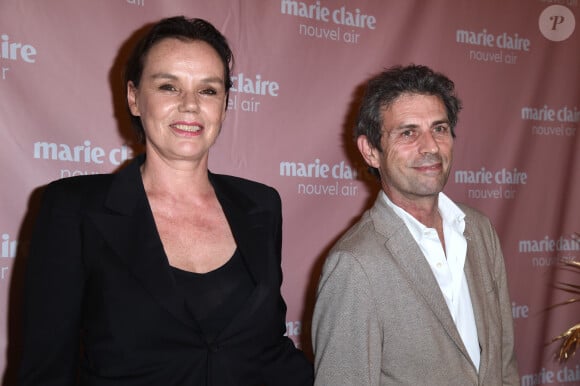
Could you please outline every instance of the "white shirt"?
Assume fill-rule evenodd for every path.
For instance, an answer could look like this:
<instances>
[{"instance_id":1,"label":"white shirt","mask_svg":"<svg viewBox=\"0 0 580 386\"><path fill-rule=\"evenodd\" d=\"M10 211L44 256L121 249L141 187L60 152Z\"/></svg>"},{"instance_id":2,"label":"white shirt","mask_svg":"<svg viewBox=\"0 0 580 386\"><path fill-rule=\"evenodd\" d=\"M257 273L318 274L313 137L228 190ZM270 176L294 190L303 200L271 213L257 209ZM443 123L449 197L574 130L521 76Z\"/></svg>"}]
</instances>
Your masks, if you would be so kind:
<instances>
[{"instance_id":1,"label":"white shirt","mask_svg":"<svg viewBox=\"0 0 580 386\"><path fill-rule=\"evenodd\" d=\"M439 239L436 229L426 227L407 212L393 203L383 191L382 196L385 201L403 221L423 253L437 281L459 333L475 367L479 370L480 356L480 350L471 299L464 269L467 246L467 242L463 234L465 227L465 213L443 193L439 193L438 206L442 218L445 243L447 256Z\"/></svg>"}]
</instances>

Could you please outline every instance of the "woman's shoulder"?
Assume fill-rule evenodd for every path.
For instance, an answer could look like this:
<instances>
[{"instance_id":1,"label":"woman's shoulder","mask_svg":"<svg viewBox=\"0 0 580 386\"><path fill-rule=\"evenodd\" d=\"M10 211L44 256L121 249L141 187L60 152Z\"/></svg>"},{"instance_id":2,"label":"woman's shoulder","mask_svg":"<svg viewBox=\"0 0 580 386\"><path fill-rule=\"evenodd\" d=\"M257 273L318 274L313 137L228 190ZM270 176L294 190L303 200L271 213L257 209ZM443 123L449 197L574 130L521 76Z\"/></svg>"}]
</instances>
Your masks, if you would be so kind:
<instances>
[{"instance_id":1,"label":"woman's shoulder","mask_svg":"<svg viewBox=\"0 0 580 386\"><path fill-rule=\"evenodd\" d=\"M50 182L47 186L48 189L59 191L67 191L73 193L76 191L80 193L93 191L109 186L114 176L113 174L95 174L93 175L86 175L67 177Z\"/></svg>"},{"instance_id":2,"label":"woman's shoulder","mask_svg":"<svg viewBox=\"0 0 580 386\"><path fill-rule=\"evenodd\" d=\"M92 175L75 176L59 179L51 182L42 188L42 194L43 200L46 204L56 208L75 208L84 206L89 202L95 202L102 203L105 199L114 175L110 174L96 174Z\"/></svg>"},{"instance_id":3,"label":"woman's shoulder","mask_svg":"<svg viewBox=\"0 0 580 386\"><path fill-rule=\"evenodd\" d=\"M210 179L214 185L231 189L236 189L253 195L257 194L270 195L279 195L275 188L258 181L248 179L241 177L229 175L210 173Z\"/></svg>"}]
</instances>

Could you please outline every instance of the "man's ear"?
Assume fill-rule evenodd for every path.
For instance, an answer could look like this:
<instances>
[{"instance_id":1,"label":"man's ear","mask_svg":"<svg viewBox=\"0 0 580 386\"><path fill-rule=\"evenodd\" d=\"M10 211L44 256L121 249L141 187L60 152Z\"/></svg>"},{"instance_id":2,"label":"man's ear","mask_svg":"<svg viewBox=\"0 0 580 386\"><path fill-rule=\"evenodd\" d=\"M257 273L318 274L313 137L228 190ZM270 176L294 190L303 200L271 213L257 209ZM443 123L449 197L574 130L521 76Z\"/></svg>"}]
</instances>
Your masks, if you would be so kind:
<instances>
[{"instance_id":1,"label":"man's ear","mask_svg":"<svg viewBox=\"0 0 580 386\"><path fill-rule=\"evenodd\" d=\"M378 169L380 165L380 153L378 149L373 146L365 135L360 135L357 139L357 144L359 151L365 160L368 165Z\"/></svg>"}]
</instances>

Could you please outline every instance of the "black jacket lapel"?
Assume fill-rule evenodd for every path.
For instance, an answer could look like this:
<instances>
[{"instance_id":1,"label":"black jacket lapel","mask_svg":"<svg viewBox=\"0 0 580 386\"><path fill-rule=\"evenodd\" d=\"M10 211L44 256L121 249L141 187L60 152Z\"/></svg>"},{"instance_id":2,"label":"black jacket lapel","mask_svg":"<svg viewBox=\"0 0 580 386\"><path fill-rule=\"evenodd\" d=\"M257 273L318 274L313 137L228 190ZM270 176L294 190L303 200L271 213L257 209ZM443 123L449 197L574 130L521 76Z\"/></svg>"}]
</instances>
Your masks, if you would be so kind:
<instances>
[{"instance_id":1,"label":"black jacket lapel","mask_svg":"<svg viewBox=\"0 0 580 386\"><path fill-rule=\"evenodd\" d=\"M257 311L263 304L264 299L272 291L265 282L273 279L277 273L281 279L281 272L280 261L273 256L280 255L280 245L276 245L271 235L277 233L268 226L275 226L272 222L272 213L269 213L265 204L256 202L247 190L236 184L234 179L210 173L210 181L214 187L216 194L228 221L238 247L256 286L244 305L220 335L222 337L238 333L247 323L253 323L251 318L255 317ZM270 265L276 263L276 268Z\"/></svg>"},{"instance_id":2,"label":"black jacket lapel","mask_svg":"<svg viewBox=\"0 0 580 386\"><path fill-rule=\"evenodd\" d=\"M135 275L150 294L165 308L178 319L187 324L192 324L192 319L185 314L184 300L177 289L159 236L154 221L145 193L139 169L145 157L140 156L123 170L114 176L105 205L110 213L96 213L90 217L111 247L125 263L128 269Z\"/></svg>"},{"instance_id":3,"label":"black jacket lapel","mask_svg":"<svg viewBox=\"0 0 580 386\"><path fill-rule=\"evenodd\" d=\"M260 282L264 274L263 255L267 253L268 243L272 241L265 236L270 234L270 230L266 229L268 217L268 214L261 205L259 206L247 196L247 193L217 175L210 173L210 181L214 187L216 194L228 221L237 245L240 250L253 278L256 283Z\"/></svg>"}]
</instances>

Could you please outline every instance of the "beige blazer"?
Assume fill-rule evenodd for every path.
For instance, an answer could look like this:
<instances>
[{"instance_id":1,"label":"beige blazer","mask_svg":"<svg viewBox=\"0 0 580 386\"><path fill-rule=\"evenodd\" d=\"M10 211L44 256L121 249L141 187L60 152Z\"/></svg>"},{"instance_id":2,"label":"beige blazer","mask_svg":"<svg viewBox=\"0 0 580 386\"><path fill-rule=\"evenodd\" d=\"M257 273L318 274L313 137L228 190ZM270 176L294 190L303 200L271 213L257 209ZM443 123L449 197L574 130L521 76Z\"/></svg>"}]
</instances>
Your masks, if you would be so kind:
<instances>
[{"instance_id":1,"label":"beige blazer","mask_svg":"<svg viewBox=\"0 0 580 386\"><path fill-rule=\"evenodd\" d=\"M465 213L467 248L465 271L474 311L481 353L479 372L474 366L456 328L442 294L426 260L403 222L379 196L374 205L336 244L330 252L321 274L313 318L312 335L315 358L315 386L369 386L410 385L415 386L520 385L514 350L513 324L503 257L497 235L489 220L477 211L465 206L460 206Z\"/></svg>"}]
</instances>

